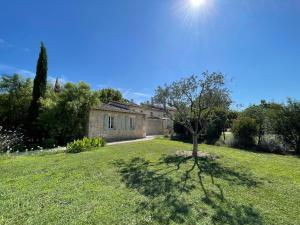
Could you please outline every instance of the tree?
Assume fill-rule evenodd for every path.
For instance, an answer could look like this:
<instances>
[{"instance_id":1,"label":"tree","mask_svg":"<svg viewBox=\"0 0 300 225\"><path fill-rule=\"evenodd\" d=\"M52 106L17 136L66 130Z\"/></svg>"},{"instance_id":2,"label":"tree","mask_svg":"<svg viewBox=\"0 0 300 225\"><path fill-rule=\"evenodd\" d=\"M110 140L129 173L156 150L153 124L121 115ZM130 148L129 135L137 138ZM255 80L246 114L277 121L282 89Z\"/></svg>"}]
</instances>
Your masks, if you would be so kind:
<instances>
[{"instance_id":1,"label":"tree","mask_svg":"<svg viewBox=\"0 0 300 225\"><path fill-rule=\"evenodd\" d=\"M53 89L55 93L60 93L61 91L61 85L58 79L59 78L57 78L54 85Z\"/></svg>"},{"instance_id":2,"label":"tree","mask_svg":"<svg viewBox=\"0 0 300 225\"><path fill-rule=\"evenodd\" d=\"M223 132L223 135L224 141L226 137L225 136L226 127L228 119L228 108L216 108L212 110L211 109L211 113L208 118L208 123L205 134L205 139L208 144L214 144L220 137Z\"/></svg>"},{"instance_id":3,"label":"tree","mask_svg":"<svg viewBox=\"0 0 300 225\"><path fill-rule=\"evenodd\" d=\"M232 131L234 136L238 143L236 143L240 146L245 147L249 147L255 144L255 135L256 137L258 131L255 119L248 117L246 117L242 116L233 122L233 124Z\"/></svg>"},{"instance_id":4,"label":"tree","mask_svg":"<svg viewBox=\"0 0 300 225\"><path fill-rule=\"evenodd\" d=\"M99 90L98 92L99 100L103 103L108 103L112 101L123 101L123 97L121 92L118 90L113 89L109 88L107 88L105 89Z\"/></svg>"},{"instance_id":5,"label":"tree","mask_svg":"<svg viewBox=\"0 0 300 225\"><path fill-rule=\"evenodd\" d=\"M18 128L22 128L25 123L27 115L28 110L30 105L32 93L32 80L28 78L29 79L24 79L18 74L11 75L13 76L7 75L3 75L0 80L0 125L7 129Z\"/></svg>"},{"instance_id":6,"label":"tree","mask_svg":"<svg viewBox=\"0 0 300 225\"><path fill-rule=\"evenodd\" d=\"M261 143L262 138L265 132L265 123L266 117L267 103L263 100L262 100L260 105L253 105L245 109L243 113L242 114L247 117L249 117L253 119L255 119L256 125L257 123L258 133L258 145L262 144Z\"/></svg>"},{"instance_id":7,"label":"tree","mask_svg":"<svg viewBox=\"0 0 300 225\"><path fill-rule=\"evenodd\" d=\"M297 154L300 154L300 102L290 99L288 99L288 103L281 108L281 110L277 110L276 113L273 113L273 118L272 123L274 128L274 132L282 137L284 141L288 144L291 149L295 150Z\"/></svg>"},{"instance_id":8,"label":"tree","mask_svg":"<svg viewBox=\"0 0 300 225\"><path fill-rule=\"evenodd\" d=\"M29 111L29 125L31 126L35 123L39 113L40 105L39 101L46 95L47 81L48 61L46 49L42 41L40 48L39 58L38 59L36 71L36 75L34 81L32 97L32 99ZM32 131L33 131L33 127L31 127L31 134L33 134Z\"/></svg>"},{"instance_id":9,"label":"tree","mask_svg":"<svg viewBox=\"0 0 300 225\"><path fill-rule=\"evenodd\" d=\"M192 134L193 140L193 156L196 157L198 150L198 139L207 123L207 117L214 108L228 108L231 103L229 91L225 86L225 79L223 73L215 73L209 74L208 72L204 72L200 78L194 75L190 77L179 80L181 81L174 82L170 85L166 85L163 87L158 87L154 98L156 103L163 105L165 113L169 116L170 119L181 124ZM175 109L175 113L173 113L171 109Z\"/></svg>"},{"instance_id":10,"label":"tree","mask_svg":"<svg viewBox=\"0 0 300 225\"><path fill-rule=\"evenodd\" d=\"M42 105L40 114L38 118L38 129L44 138L44 142L49 142L49 139L51 139L57 144L63 145L75 139L83 138L86 134L87 125L89 112L92 106L96 105L99 101L97 97L97 93L93 92L87 84L83 82L79 82L78 84L67 83L64 87L59 95L55 94L51 95L47 98L41 101Z\"/></svg>"}]
</instances>

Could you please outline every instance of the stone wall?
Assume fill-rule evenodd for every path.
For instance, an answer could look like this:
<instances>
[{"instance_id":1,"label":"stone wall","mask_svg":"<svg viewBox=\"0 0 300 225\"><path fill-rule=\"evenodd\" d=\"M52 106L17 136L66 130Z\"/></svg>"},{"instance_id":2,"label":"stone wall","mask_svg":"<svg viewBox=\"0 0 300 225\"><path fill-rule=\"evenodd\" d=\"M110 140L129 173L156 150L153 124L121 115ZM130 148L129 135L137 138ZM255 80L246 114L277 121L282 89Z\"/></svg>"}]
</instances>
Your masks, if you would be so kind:
<instances>
[{"instance_id":1,"label":"stone wall","mask_svg":"<svg viewBox=\"0 0 300 225\"><path fill-rule=\"evenodd\" d=\"M165 112L161 110L155 109L145 109L144 108L143 113L146 114L146 117L157 117L161 118L166 117Z\"/></svg>"},{"instance_id":2,"label":"stone wall","mask_svg":"<svg viewBox=\"0 0 300 225\"><path fill-rule=\"evenodd\" d=\"M91 110L89 116L88 133L88 137L102 137L108 141L113 141L131 139L142 138L146 136L145 116L141 114L126 113L116 112L103 111L99 110ZM107 124L105 124L105 117L112 116L115 118L115 123L116 127L113 129L108 128ZM130 117L134 118L135 124L135 128L130 130L128 123Z\"/></svg>"},{"instance_id":3,"label":"stone wall","mask_svg":"<svg viewBox=\"0 0 300 225\"><path fill-rule=\"evenodd\" d=\"M163 119L147 118L146 121L146 131L147 135L162 135L169 134L173 132L173 122L169 119Z\"/></svg>"},{"instance_id":4,"label":"stone wall","mask_svg":"<svg viewBox=\"0 0 300 225\"><path fill-rule=\"evenodd\" d=\"M164 127L163 120L161 119L157 119L147 118L146 121L146 131L147 135L162 135L164 132Z\"/></svg>"}]
</instances>

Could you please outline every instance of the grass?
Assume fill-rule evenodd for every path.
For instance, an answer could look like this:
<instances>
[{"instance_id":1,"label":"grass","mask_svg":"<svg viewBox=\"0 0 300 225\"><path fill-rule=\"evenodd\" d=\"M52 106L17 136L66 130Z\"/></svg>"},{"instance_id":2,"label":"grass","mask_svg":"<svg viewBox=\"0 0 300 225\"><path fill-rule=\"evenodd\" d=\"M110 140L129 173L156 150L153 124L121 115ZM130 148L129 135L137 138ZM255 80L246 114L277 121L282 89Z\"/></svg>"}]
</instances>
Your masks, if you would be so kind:
<instances>
[{"instance_id":1,"label":"grass","mask_svg":"<svg viewBox=\"0 0 300 225\"><path fill-rule=\"evenodd\" d=\"M174 155L175 151L192 149L190 144L160 139L150 141L104 147L94 151L77 154L68 154L62 153L21 156L0 156L0 224L144 224L296 224L300 224L300 158L293 156L286 156L249 152L230 148L201 145L200 149L217 157L217 159L186 160Z\"/></svg>"}]
</instances>

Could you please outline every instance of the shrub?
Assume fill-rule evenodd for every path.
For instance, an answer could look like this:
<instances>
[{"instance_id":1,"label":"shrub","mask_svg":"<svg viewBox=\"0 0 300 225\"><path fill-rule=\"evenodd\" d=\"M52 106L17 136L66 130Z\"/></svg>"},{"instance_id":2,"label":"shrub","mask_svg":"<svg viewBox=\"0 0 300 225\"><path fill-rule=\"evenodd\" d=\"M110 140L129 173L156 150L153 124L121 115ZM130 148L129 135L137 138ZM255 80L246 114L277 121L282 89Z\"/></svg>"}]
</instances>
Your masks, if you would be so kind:
<instances>
[{"instance_id":1,"label":"shrub","mask_svg":"<svg viewBox=\"0 0 300 225\"><path fill-rule=\"evenodd\" d=\"M277 114L273 114L273 117L271 121L274 129L274 133L282 137L285 142L289 147L290 149L295 150L296 154L300 154L300 101L296 101L291 99L289 99L287 105L284 106Z\"/></svg>"},{"instance_id":2,"label":"shrub","mask_svg":"<svg viewBox=\"0 0 300 225\"><path fill-rule=\"evenodd\" d=\"M16 130L8 130L2 129L4 128L0 126L0 152L7 152L18 151L24 148L23 144L24 142L24 136L20 131Z\"/></svg>"},{"instance_id":3,"label":"shrub","mask_svg":"<svg viewBox=\"0 0 300 225\"><path fill-rule=\"evenodd\" d=\"M76 140L70 143L68 143L67 148L67 152L70 153L77 153L85 151L88 151L94 148L100 147L104 147L105 145L105 141L101 138L95 137L97 138L86 138L86 137L81 140Z\"/></svg>"},{"instance_id":4,"label":"shrub","mask_svg":"<svg viewBox=\"0 0 300 225\"><path fill-rule=\"evenodd\" d=\"M283 153L288 151L288 147L287 145L281 137L277 135L264 135L262 138L261 143L258 145L259 149L268 152L279 153Z\"/></svg>"},{"instance_id":5,"label":"shrub","mask_svg":"<svg viewBox=\"0 0 300 225\"><path fill-rule=\"evenodd\" d=\"M53 138L47 138L49 139L45 139L42 143L43 148L54 148L57 144L56 140Z\"/></svg>"},{"instance_id":6,"label":"shrub","mask_svg":"<svg viewBox=\"0 0 300 225\"><path fill-rule=\"evenodd\" d=\"M254 119L247 117L241 117L236 120L233 123L232 131L237 143L237 145L244 147L249 147L254 145L255 143L255 135L256 137L258 131L255 119Z\"/></svg>"},{"instance_id":7,"label":"shrub","mask_svg":"<svg viewBox=\"0 0 300 225\"><path fill-rule=\"evenodd\" d=\"M78 84L67 83L59 94L54 93L50 94L48 98L41 99L41 111L37 122L37 126L39 131L44 138L51 138L55 139L58 145L65 145L73 140L82 139L86 133L86 129L90 108L98 103L97 94L91 90L91 89L87 84L83 82L79 82Z\"/></svg>"},{"instance_id":8,"label":"shrub","mask_svg":"<svg viewBox=\"0 0 300 225\"><path fill-rule=\"evenodd\" d=\"M209 123L208 124L205 136L206 143L209 144L215 144L217 142L220 137L222 133L222 128L221 123L219 119L215 119L217 120L212 121Z\"/></svg>"}]
</instances>

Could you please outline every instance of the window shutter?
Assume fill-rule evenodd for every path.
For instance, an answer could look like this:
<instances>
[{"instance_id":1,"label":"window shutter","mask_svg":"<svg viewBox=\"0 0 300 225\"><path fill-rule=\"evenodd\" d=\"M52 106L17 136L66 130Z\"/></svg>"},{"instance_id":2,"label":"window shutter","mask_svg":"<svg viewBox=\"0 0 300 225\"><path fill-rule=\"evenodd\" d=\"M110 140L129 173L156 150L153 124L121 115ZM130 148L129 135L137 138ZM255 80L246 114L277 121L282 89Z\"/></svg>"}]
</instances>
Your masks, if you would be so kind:
<instances>
[{"instance_id":1,"label":"window shutter","mask_svg":"<svg viewBox=\"0 0 300 225\"><path fill-rule=\"evenodd\" d=\"M104 121L103 126L104 130L108 130L109 126L109 121L108 114L104 114Z\"/></svg>"},{"instance_id":2,"label":"window shutter","mask_svg":"<svg viewBox=\"0 0 300 225\"><path fill-rule=\"evenodd\" d=\"M122 115L120 115L122 114L118 115L118 129L121 130L122 130Z\"/></svg>"},{"instance_id":3,"label":"window shutter","mask_svg":"<svg viewBox=\"0 0 300 225\"><path fill-rule=\"evenodd\" d=\"M125 130L130 130L130 126L129 121L130 123L128 116L125 116Z\"/></svg>"},{"instance_id":4,"label":"window shutter","mask_svg":"<svg viewBox=\"0 0 300 225\"><path fill-rule=\"evenodd\" d=\"M126 130L126 118L124 114L122 117L122 130Z\"/></svg>"},{"instance_id":5,"label":"window shutter","mask_svg":"<svg viewBox=\"0 0 300 225\"><path fill-rule=\"evenodd\" d=\"M117 130L118 124L118 116L115 116L114 119L114 123L113 127L114 125L113 129L116 130Z\"/></svg>"},{"instance_id":6,"label":"window shutter","mask_svg":"<svg viewBox=\"0 0 300 225\"><path fill-rule=\"evenodd\" d=\"M136 125L136 118L134 118L133 121L133 128L135 131Z\"/></svg>"}]
</instances>

